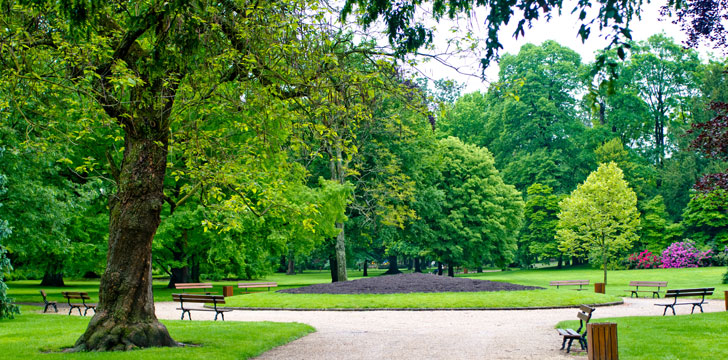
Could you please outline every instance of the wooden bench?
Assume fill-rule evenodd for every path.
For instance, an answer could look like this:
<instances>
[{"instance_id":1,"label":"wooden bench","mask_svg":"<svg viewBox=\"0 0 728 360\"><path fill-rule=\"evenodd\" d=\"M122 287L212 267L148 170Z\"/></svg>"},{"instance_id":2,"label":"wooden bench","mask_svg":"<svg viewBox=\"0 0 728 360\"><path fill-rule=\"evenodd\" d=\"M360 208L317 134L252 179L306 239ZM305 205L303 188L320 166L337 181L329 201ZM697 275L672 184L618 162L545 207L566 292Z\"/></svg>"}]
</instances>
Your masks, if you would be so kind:
<instances>
[{"instance_id":1,"label":"wooden bench","mask_svg":"<svg viewBox=\"0 0 728 360\"><path fill-rule=\"evenodd\" d=\"M269 292L271 287L277 287L277 283L275 282L250 282L248 283L238 283L238 288L245 288L245 292L248 293L247 288L267 287Z\"/></svg>"},{"instance_id":2,"label":"wooden bench","mask_svg":"<svg viewBox=\"0 0 728 360\"><path fill-rule=\"evenodd\" d=\"M661 288L667 286L667 281L630 281L629 286L636 288L627 290L631 292L631 297L639 297L638 293L643 292L652 293L652 297L660 298L660 294ZM657 290L652 289L650 290L640 290L640 287L644 288L647 287L657 287Z\"/></svg>"},{"instance_id":3,"label":"wooden bench","mask_svg":"<svg viewBox=\"0 0 728 360\"><path fill-rule=\"evenodd\" d=\"M702 305L705 303L705 296L712 295L715 288L694 288L692 289L668 289L665 294L664 298L674 298L673 303L663 304L653 304L657 306L664 306L663 316L665 316L668 308L672 308L673 315L676 315L674 306L679 305L692 305L691 315L693 313L696 306L700 308L702 314L703 310ZM678 297L701 297L699 301L695 301L677 302Z\"/></svg>"},{"instance_id":4,"label":"wooden bench","mask_svg":"<svg viewBox=\"0 0 728 360\"><path fill-rule=\"evenodd\" d=\"M551 281L549 285L552 286L556 286L558 290L559 286L574 286L578 285L580 287L577 289L572 289L575 290L586 290L582 287L584 286L588 286L589 284L589 280L564 280L560 281Z\"/></svg>"},{"instance_id":5,"label":"wooden bench","mask_svg":"<svg viewBox=\"0 0 728 360\"><path fill-rule=\"evenodd\" d=\"M67 299L69 307L70 307L69 311L69 315L71 315L73 308L77 308L79 312L79 315L81 315L81 308L83 305L84 309L83 316L86 316L88 310L92 310L96 311L96 304L87 303L84 301L91 300L87 292L62 292L63 296ZM82 301L82 303L71 303L72 299L77 299Z\"/></svg>"},{"instance_id":6,"label":"wooden bench","mask_svg":"<svg viewBox=\"0 0 728 360\"><path fill-rule=\"evenodd\" d=\"M194 289L209 289L213 288L213 287L212 283L176 283L175 285L175 289L182 290L185 292L185 290ZM203 292L199 292L197 293L212 294L216 292L205 291Z\"/></svg>"},{"instance_id":7,"label":"wooden bench","mask_svg":"<svg viewBox=\"0 0 728 360\"><path fill-rule=\"evenodd\" d=\"M46 313L50 306L51 307L52 306L57 314L58 311L57 306L57 302L55 301L48 301L46 292L44 290L40 290L40 293L42 296L44 304L45 304L44 313Z\"/></svg>"},{"instance_id":8,"label":"wooden bench","mask_svg":"<svg viewBox=\"0 0 728 360\"><path fill-rule=\"evenodd\" d=\"M556 329L563 338L561 350L563 350L568 339L567 353L569 353L573 340L577 339L583 351L587 348L587 341L586 337L587 335L586 326L590 320L593 312L596 309L585 305L580 305L580 311L577 315L577 317L580 321L580 326L577 330L569 329Z\"/></svg>"},{"instance_id":9,"label":"wooden bench","mask_svg":"<svg viewBox=\"0 0 728 360\"><path fill-rule=\"evenodd\" d=\"M172 294L173 300L180 302L180 307L176 310L182 310L182 314L181 319L184 320L184 314L187 313L190 321L191 319L191 311L215 311L215 316L214 320L216 321L219 314L224 322L224 313L231 311L234 309L217 308L217 305L225 303L224 296L220 295L194 294L183 293L181 294ZM214 308L193 308L185 307L185 303L197 303L212 304Z\"/></svg>"}]
</instances>

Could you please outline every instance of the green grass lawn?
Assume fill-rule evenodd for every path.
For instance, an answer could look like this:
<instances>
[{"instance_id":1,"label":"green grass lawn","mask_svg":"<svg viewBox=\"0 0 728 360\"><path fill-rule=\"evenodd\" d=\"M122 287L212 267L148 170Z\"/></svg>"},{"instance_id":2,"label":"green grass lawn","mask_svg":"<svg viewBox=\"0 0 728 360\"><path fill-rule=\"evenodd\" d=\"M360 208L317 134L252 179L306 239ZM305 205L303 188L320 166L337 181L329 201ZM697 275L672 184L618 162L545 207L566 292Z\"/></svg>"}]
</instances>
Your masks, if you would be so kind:
<instances>
[{"instance_id":1,"label":"green grass lawn","mask_svg":"<svg viewBox=\"0 0 728 360\"><path fill-rule=\"evenodd\" d=\"M617 329L619 353L620 359L652 360L657 359L679 359L683 360L696 359L728 359L728 312L717 312L715 313L701 313L690 315L610 318L594 320L600 322L617 322ZM567 321L557 324L558 328L569 327L574 329L578 328L578 321Z\"/></svg>"},{"instance_id":2,"label":"green grass lawn","mask_svg":"<svg viewBox=\"0 0 728 360\"><path fill-rule=\"evenodd\" d=\"M564 289L550 291L518 292L511 294L489 293L467 293L442 295L430 294L406 295L298 295L269 293L266 288L250 289L254 294L245 295L245 299L240 298L230 299L237 306L315 308L346 307L364 308L369 307L487 307L524 306L553 306L600 302L593 299L593 285L588 290L580 292ZM609 302L614 301L616 296L628 296L629 281L668 281L668 288L715 287L716 291L711 298L718 299L724 296L723 291L728 290L728 285L720 284L725 267L709 267L707 268L631 270L609 271L608 276L607 297L597 298ZM562 269L548 268L529 270L461 274L457 276L537 286L549 288L548 283L553 280L589 279L592 284L602 281L602 270L581 266ZM9 281L9 295L19 302L42 302L38 289L45 288L51 300L63 302L61 291L87 291L94 301L98 301L98 280L66 281L67 287L39 287L39 280ZM256 281L275 281L280 285L276 290L330 282L330 272L314 270L295 275L274 274ZM171 301L171 293L180 291L166 288L167 281L154 280L154 301ZM212 290L221 295L223 285L236 286L237 281L216 281ZM350 279L362 278L362 271L349 271ZM386 270L369 270L370 276L379 275ZM236 295L242 293L235 287Z\"/></svg>"},{"instance_id":3,"label":"green grass lawn","mask_svg":"<svg viewBox=\"0 0 728 360\"><path fill-rule=\"evenodd\" d=\"M172 348L155 348L125 352L116 352L58 353L61 349L72 346L88 325L89 317L70 316L32 313L29 307L23 306L21 315L12 320L0 320L0 356L3 360L18 359L149 359L157 360L166 359L243 359L256 356L266 351L294 340L314 331L313 327L298 323L197 321L185 321L163 320L173 338L178 341L199 346Z\"/></svg>"},{"instance_id":4,"label":"green grass lawn","mask_svg":"<svg viewBox=\"0 0 728 360\"><path fill-rule=\"evenodd\" d=\"M715 287L716 291L710 298L719 299L724 297L723 291L728 290L728 285L721 284L722 276L726 271L726 267L707 267L703 268L665 269L617 270L608 272L608 282L605 293L617 296L629 296L626 290L630 281L667 281L670 289L701 287ZM557 269L551 268L531 270L522 270L461 275L472 278L508 282L525 285L548 287L549 281L556 280L577 280L586 279L590 280L590 284L603 281L603 274L602 270L581 266L574 268ZM590 288L593 292L593 284Z\"/></svg>"},{"instance_id":5,"label":"green grass lawn","mask_svg":"<svg viewBox=\"0 0 728 360\"><path fill-rule=\"evenodd\" d=\"M38 290L44 289L50 300L54 300L60 303L66 302L61 293L65 291L73 291L88 292L93 302L98 302L99 280L73 280L65 279L65 287L48 287L40 286L40 280L21 280L7 282L9 289L9 296L14 298L16 302L39 303L43 300ZM330 282L331 280L329 271L314 271L306 271L304 274L288 275L277 273L263 279L248 281L243 279L239 282L273 281L278 283L278 287L270 290L305 286L314 284ZM167 288L168 280L155 280L153 283L154 301L172 301L171 294L181 291ZM222 286L228 285L233 286L236 294L241 293L243 289L237 289L237 281L214 281L211 291L222 295ZM363 277L361 271L351 271L349 276L351 280ZM267 288L249 288L249 292L268 292ZM369 270L372 277L381 274L387 270ZM193 291L203 291L201 290L189 290Z\"/></svg>"},{"instance_id":6,"label":"green grass lawn","mask_svg":"<svg viewBox=\"0 0 728 360\"><path fill-rule=\"evenodd\" d=\"M226 306L235 307L294 308L319 309L363 309L386 308L487 308L567 306L583 304L597 304L621 301L621 298L609 295L597 294L587 291L547 290L483 292L410 293L406 294L363 294L353 295L307 294L261 293L234 296L226 298Z\"/></svg>"}]
</instances>

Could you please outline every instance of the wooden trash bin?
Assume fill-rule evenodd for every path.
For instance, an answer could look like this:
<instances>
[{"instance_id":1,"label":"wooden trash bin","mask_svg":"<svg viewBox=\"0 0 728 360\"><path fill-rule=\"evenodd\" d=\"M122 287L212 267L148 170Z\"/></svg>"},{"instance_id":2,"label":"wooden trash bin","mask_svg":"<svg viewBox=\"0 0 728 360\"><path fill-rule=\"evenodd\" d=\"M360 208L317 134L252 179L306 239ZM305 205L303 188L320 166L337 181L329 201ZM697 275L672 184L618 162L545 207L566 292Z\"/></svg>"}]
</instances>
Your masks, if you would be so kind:
<instances>
[{"instance_id":1,"label":"wooden trash bin","mask_svg":"<svg viewBox=\"0 0 728 360\"><path fill-rule=\"evenodd\" d=\"M587 326L587 342L588 360L618 360L618 348L617 327L617 323L589 323Z\"/></svg>"},{"instance_id":2,"label":"wooden trash bin","mask_svg":"<svg viewBox=\"0 0 728 360\"><path fill-rule=\"evenodd\" d=\"M226 297L233 296L233 286L224 286L222 287L223 291L223 296Z\"/></svg>"},{"instance_id":3,"label":"wooden trash bin","mask_svg":"<svg viewBox=\"0 0 728 360\"><path fill-rule=\"evenodd\" d=\"M595 288L595 293L598 293L605 294L605 284L603 283L596 283L594 284Z\"/></svg>"}]
</instances>

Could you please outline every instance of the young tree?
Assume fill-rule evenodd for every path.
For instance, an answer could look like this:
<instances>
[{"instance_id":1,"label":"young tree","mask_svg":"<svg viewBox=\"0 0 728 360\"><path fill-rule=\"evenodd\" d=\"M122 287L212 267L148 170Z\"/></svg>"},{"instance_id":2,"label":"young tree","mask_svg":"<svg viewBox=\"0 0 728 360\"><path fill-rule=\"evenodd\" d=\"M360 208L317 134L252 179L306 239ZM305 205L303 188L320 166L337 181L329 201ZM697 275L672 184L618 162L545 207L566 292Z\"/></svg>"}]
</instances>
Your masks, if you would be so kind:
<instances>
[{"instance_id":1,"label":"young tree","mask_svg":"<svg viewBox=\"0 0 728 360\"><path fill-rule=\"evenodd\" d=\"M590 174L585 182L581 184L566 198L560 202L561 210L558 215L559 219L556 236L560 242L559 249L567 253L582 257L588 254L591 259L601 262L604 272L604 283L607 284L607 275L608 261L612 255L618 251L628 249L631 244L638 236L637 232L640 224L640 215L636 206L637 200L635 193L631 190L625 180L621 169L614 163L601 164L598 169Z\"/></svg>"}]
</instances>

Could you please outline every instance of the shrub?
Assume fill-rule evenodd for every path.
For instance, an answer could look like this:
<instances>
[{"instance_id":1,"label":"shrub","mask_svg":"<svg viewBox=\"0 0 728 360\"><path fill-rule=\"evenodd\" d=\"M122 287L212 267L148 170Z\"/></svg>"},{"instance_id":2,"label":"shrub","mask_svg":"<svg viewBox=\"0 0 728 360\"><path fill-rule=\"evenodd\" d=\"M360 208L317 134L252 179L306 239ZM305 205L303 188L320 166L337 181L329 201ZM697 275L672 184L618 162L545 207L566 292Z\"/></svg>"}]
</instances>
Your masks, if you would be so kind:
<instances>
[{"instance_id":1,"label":"shrub","mask_svg":"<svg viewBox=\"0 0 728 360\"><path fill-rule=\"evenodd\" d=\"M9 259L5 256L6 252L5 248L0 244L0 319L7 318L13 318L15 314L19 314L19 310L17 305L13 304L13 299L7 297L7 287L4 281L4 273L12 270Z\"/></svg>"},{"instance_id":2,"label":"shrub","mask_svg":"<svg viewBox=\"0 0 728 360\"><path fill-rule=\"evenodd\" d=\"M693 241L689 240L685 240L684 242L677 242L670 245L667 249L663 251L661 260L662 262L661 268L684 268L706 266L710 261L712 250L705 251L701 251L697 249Z\"/></svg>"},{"instance_id":3,"label":"shrub","mask_svg":"<svg viewBox=\"0 0 728 360\"><path fill-rule=\"evenodd\" d=\"M713 265L724 266L728 265L728 246L725 246L723 250L723 251L716 252L714 256L712 258Z\"/></svg>"},{"instance_id":4,"label":"shrub","mask_svg":"<svg viewBox=\"0 0 728 360\"><path fill-rule=\"evenodd\" d=\"M648 250L641 251L643 252L630 254L627 261L627 269L647 269L658 268L661 263L661 259L650 251Z\"/></svg>"},{"instance_id":5,"label":"shrub","mask_svg":"<svg viewBox=\"0 0 728 360\"><path fill-rule=\"evenodd\" d=\"M727 270L723 277L722 283L724 284L728 284L728 270Z\"/></svg>"}]
</instances>

